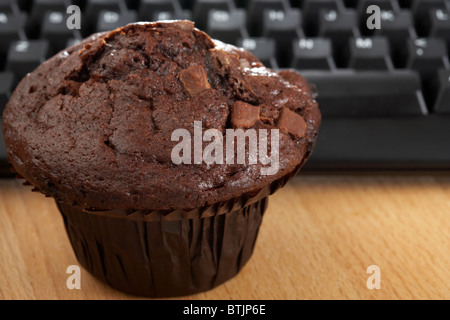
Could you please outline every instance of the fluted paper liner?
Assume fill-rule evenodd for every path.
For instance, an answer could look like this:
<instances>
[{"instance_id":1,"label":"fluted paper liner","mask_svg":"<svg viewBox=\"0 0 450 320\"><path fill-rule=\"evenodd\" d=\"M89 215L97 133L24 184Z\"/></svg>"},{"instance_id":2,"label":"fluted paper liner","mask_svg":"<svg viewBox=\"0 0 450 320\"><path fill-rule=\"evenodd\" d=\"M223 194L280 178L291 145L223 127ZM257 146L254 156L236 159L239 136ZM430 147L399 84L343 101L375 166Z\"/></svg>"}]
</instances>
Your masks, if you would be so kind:
<instances>
[{"instance_id":1,"label":"fluted paper liner","mask_svg":"<svg viewBox=\"0 0 450 320\"><path fill-rule=\"evenodd\" d=\"M237 274L252 254L257 235L267 203L267 197L244 208L223 214L202 218L151 221L123 219L81 211L75 207L57 204L63 215L67 232L78 260L82 266L95 276L115 288L133 294L154 297L182 296L208 290L222 283Z\"/></svg>"},{"instance_id":2,"label":"fluted paper liner","mask_svg":"<svg viewBox=\"0 0 450 320\"><path fill-rule=\"evenodd\" d=\"M135 295L151 297L168 297L188 295L212 289L233 277L239 272L252 255L260 225L268 203L268 197L286 184L300 170L307 157L291 172L273 182L257 192L244 194L237 198L207 206L190 210L157 211L145 210L89 210L66 204L55 199L57 206L62 215L68 236L79 263L94 276L114 288ZM20 174L17 178L24 179ZM30 184L25 180L24 185Z\"/></svg>"}]
</instances>

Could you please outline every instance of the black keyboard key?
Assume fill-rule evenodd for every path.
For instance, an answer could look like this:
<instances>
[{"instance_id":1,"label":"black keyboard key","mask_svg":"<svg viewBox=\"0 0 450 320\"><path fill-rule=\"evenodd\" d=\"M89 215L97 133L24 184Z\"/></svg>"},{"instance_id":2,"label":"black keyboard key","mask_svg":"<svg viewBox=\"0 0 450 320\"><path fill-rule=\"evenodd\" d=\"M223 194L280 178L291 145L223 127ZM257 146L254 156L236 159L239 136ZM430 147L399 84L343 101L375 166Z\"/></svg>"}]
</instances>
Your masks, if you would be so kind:
<instances>
[{"instance_id":1,"label":"black keyboard key","mask_svg":"<svg viewBox=\"0 0 450 320\"><path fill-rule=\"evenodd\" d=\"M263 15L265 10L285 11L285 12L290 10L289 3L285 0L249 0L247 8L247 22L248 28L250 35L255 36L260 36L262 27Z\"/></svg>"},{"instance_id":2,"label":"black keyboard key","mask_svg":"<svg viewBox=\"0 0 450 320\"><path fill-rule=\"evenodd\" d=\"M0 72L0 117L2 116L5 106L8 101L13 89L14 81L14 76L12 72L5 71L7 72Z\"/></svg>"},{"instance_id":3,"label":"black keyboard key","mask_svg":"<svg viewBox=\"0 0 450 320\"><path fill-rule=\"evenodd\" d=\"M139 13L139 19L142 21L150 21L153 16L155 12L167 12L174 13L180 9L179 5L176 1L172 0L141 0L138 11ZM160 20L170 20L168 19L157 19Z\"/></svg>"},{"instance_id":4,"label":"black keyboard key","mask_svg":"<svg viewBox=\"0 0 450 320\"><path fill-rule=\"evenodd\" d=\"M318 101L320 106L321 112L324 117L349 117L386 116L427 115L427 109L421 91L421 85L420 78L417 73L406 70L404 71L387 72L379 71L361 71L355 72L347 71L337 72L303 71L302 75L312 83L315 84L319 93Z\"/></svg>"},{"instance_id":5,"label":"black keyboard key","mask_svg":"<svg viewBox=\"0 0 450 320\"><path fill-rule=\"evenodd\" d=\"M327 10L321 11L319 22L319 35L325 37L329 37L333 39L333 40L341 38L345 40L352 36L356 36L360 34L357 27L357 17L355 11L350 9L345 11Z\"/></svg>"},{"instance_id":6,"label":"black keyboard key","mask_svg":"<svg viewBox=\"0 0 450 320\"><path fill-rule=\"evenodd\" d=\"M267 67L275 69L278 67L275 56L276 52L276 44L273 39L261 38L247 38L243 39L239 39L237 45L240 47L242 47L252 53Z\"/></svg>"},{"instance_id":7,"label":"black keyboard key","mask_svg":"<svg viewBox=\"0 0 450 320\"><path fill-rule=\"evenodd\" d=\"M446 44L442 39L432 38L419 38L414 40L410 38L407 42L407 48L409 52L409 56L407 66L407 68L416 70L420 73L422 77L430 77L434 75L438 69L443 68L448 66L448 56Z\"/></svg>"},{"instance_id":8,"label":"black keyboard key","mask_svg":"<svg viewBox=\"0 0 450 320\"><path fill-rule=\"evenodd\" d=\"M401 10L397 12L391 11L389 10L385 11L381 10L381 29L377 29L377 32L388 35L386 36L399 37L397 38L403 37L403 39L415 36L415 32L411 12L407 10Z\"/></svg>"},{"instance_id":9,"label":"black keyboard key","mask_svg":"<svg viewBox=\"0 0 450 320\"><path fill-rule=\"evenodd\" d=\"M234 8L232 4L231 0L196 0L192 12L193 19L197 27L202 29L206 28L207 24L208 16L208 12L211 10L229 11Z\"/></svg>"},{"instance_id":10,"label":"black keyboard key","mask_svg":"<svg viewBox=\"0 0 450 320\"><path fill-rule=\"evenodd\" d=\"M0 53L6 53L11 43L25 38L24 28L26 21L26 15L22 14L18 16L11 13L4 12L0 12Z\"/></svg>"},{"instance_id":11,"label":"black keyboard key","mask_svg":"<svg viewBox=\"0 0 450 320\"><path fill-rule=\"evenodd\" d=\"M351 37L359 37L358 21L355 10L350 9L343 11L329 10L321 11L319 23L319 36L326 37L331 39L335 56L335 61L338 67L346 66L346 62L344 56L348 46L348 42Z\"/></svg>"},{"instance_id":12,"label":"black keyboard key","mask_svg":"<svg viewBox=\"0 0 450 320\"><path fill-rule=\"evenodd\" d=\"M444 38L448 42L450 48L450 11L442 9L436 9L430 11L430 36Z\"/></svg>"},{"instance_id":13,"label":"black keyboard key","mask_svg":"<svg viewBox=\"0 0 450 320\"><path fill-rule=\"evenodd\" d=\"M390 56L389 44L386 38L382 37L369 37L363 38L359 37L350 39L349 54L349 60L348 67L357 70L388 70L393 68L392 62Z\"/></svg>"},{"instance_id":14,"label":"black keyboard key","mask_svg":"<svg viewBox=\"0 0 450 320\"><path fill-rule=\"evenodd\" d=\"M66 43L68 38L75 37L76 35L80 36L76 29L72 30L67 28L66 21L66 16L65 12L57 11L48 11L45 15L43 21L41 29L41 38L47 39L50 43L50 45L54 52L60 51L66 47Z\"/></svg>"},{"instance_id":15,"label":"black keyboard key","mask_svg":"<svg viewBox=\"0 0 450 320\"><path fill-rule=\"evenodd\" d=\"M113 11L102 10L99 14L97 23L96 28L96 32L100 32L112 30L123 26L136 21L137 19L137 13L134 11L117 12Z\"/></svg>"},{"instance_id":16,"label":"black keyboard key","mask_svg":"<svg viewBox=\"0 0 450 320\"><path fill-rule=\"evenodd\" d=\"M47 40L30 40L28 41L23 41L13 42L10 46L7 57L6 69L15 73L16 79L18 82L22 78L28 73L32 71L39 65L47 59L49 52L49 44Z\"/></svg>"},{"instance_id":17,"label":"black keyboard key","mask_svg":"<svg viewBox=\"0 0 450 320\"><path fill-rule=\"evenodd\" d=\"M379 170L421 170L450 169L450 143L448 137L450 137L450 116L432 114L427 116L409 117L363 118L323 118L315 149L303 170L352 169L370 170L374 169Z\"/></svg>"},{"instance_id":18,"label":"black keyboard key","mask_svg":"<svg viewBox=\"0 0 450 320\"><path fill-rule=\"evenodd\" d=\"M105 11L111 11L118 12L125 11L126 7L124 0L87 0L86 3L84 12L84 17L86 20L83 24L83 32L86 36L94 32L97 25L98 18L100 11L104 10Z\"/></svg>"},{"instance_id":19,"label":"black keyboard key","mask_svg":"<svg viewBox=\"0 0 450 320\"><path fill-rule=\"evenodd\" d=\"M302 10L304 19L304 26L305 32L307 36L316 36L318 32L318 25L319 15L320 11L331 11L333 10L337 12L343 10L344 6L341 0L303 0Z\"/></svg>"},{"instance_id":20,"label":"black keyboard key","mask_svg":"<svg viewBox=\"0 0 450 320\"><path fill-rule=\"evenodd\" d=\"M332 48L330 39L318 38L302 38L293 42L293 55L291 67L301 70L306 70L310 69L315 70L327 70L334 69L335 67L332 55Z\"/></svg>"},{"instance_id":21,"label":"black keyboard key","mask_svg":"<svg viewBox=\"0 0 450 320\"><path fill-rule=\"evenodd\" d=\"M430 32L433 21L437 19L437 23L441 20L446 11L445 0L429 0L425 1L414 1L412 6L412 10L414 18L416 25L417 34L422 37L425 37L430 35L433 36ZM431 17L429 13L433 13Z\"/></svg>"},{"instance_id":22,"label":"black keyboard key","mask_svg":"<svg viewBox=\"0 0 450 320\"><path fill-rule=\"evenodd\" d=\"M152 13L152 18L149 20L153 21L172 20L192 20L192 14L190 10L182 10L180 11L173 11L175 12L169 11L156 11Z\"/></svg>"},{"instance_id":23,"label":"black keyboard key","mask_svg":"<svg viewBox=\"0 0 450 320\"><path fill-rule=\"evenodd\" d=\"M434 107L434 111L438 113L445 113L450 114L450 69L443 69L438 72L439 89Z\"/></svg>"},{"instance_id":24,"label":"black keyboard key","mask_svg":"<svg viewBox=\"0 0 450 320\"><path fill-rule=\"evenodd\" d=\"M386 36L389 41L394 64L397 67L404 67L406 63L406 51L405 53L406 40L410 38L416 38L416 34L412 19L411 12L407 10L402 10L398 12L388 11L381 11L381 29L377 29L374 34L378 36Z\"/></svg>"},{"instance_id":25,"label":"black keyboard key","mask_svg":"<svg viewBox=\"0 0 450 320\"><path fill-rule=\"evenodd\" d=\"M207 31L210 36L216 39L218 39L226 43L236 44L238 39L242 38L246 36L246 14L245 10L241 9L234 9L236 10L229 11L213 10L209 11L208 18Z\"/></svg>"},{"instance_id":26,"label":"black keyboard key","mask_svg":"<svg viewBox=\"0 0 450 320\"><path fill-rule=\"evenodd\" d=\"M304 37L303 33L301 30L301 14L299 9L293 8L289 11L275 10L270 9L263 12L263 36L266 37L275 39L277 46L277 53L279 65L283 67L288 66L291 59L290 52L291 54L292 39Z\"/></svg>"},{"instance_id":27,"label":"black keyboard key","mask_svg":"<svg viewBox=\"0 0 450 320\"><path fill-rule=\"evenodd\" d=\"M53 11L66 12L67 6L71 4L72 1L60 0L34 0L30 15L30 19L28 27L31 31L31 33L35 33L36 30L39 30L40 25L43 20L44 16L47 11Z\"/></svg>"}]
</instances>

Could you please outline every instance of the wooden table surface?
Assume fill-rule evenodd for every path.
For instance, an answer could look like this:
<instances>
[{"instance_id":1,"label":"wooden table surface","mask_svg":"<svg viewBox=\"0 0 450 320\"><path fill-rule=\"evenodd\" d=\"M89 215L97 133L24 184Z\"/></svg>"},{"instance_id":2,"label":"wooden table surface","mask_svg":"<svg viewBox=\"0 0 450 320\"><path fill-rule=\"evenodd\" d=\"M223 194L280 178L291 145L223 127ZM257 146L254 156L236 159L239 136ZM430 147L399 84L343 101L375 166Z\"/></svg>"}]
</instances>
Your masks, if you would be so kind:
<instances>
[{"instance_id":1,"label":"wooden table surface","mask_svg":"<svg viewBox=\"0 0 450 320\"><path fill-rule=\"evenodd\" d=\"M214 290L183 298L188 299L450 299L450 175L394 176L335 176L299 175L283 189L271 197L253 256L239 275ZM0 180L0 299L137 299L112 289L98 281L82 269L80 290L68 290L66 268L77 263L64 229L62 219L52 200L30 190L15 180ZM368 289L366 284L368 277L367 266L379 265L381 277L381 289Z\"/></svg>"}]
</instances>

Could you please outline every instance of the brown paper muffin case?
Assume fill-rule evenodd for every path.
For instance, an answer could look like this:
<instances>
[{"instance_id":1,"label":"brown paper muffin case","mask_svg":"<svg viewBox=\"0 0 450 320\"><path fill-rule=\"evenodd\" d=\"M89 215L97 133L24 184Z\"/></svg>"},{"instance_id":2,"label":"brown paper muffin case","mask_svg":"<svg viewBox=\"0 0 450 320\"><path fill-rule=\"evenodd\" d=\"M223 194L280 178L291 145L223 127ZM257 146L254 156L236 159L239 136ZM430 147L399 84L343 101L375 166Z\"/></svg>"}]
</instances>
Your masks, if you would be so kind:
<instances>
[{"instance_id":1,"label":"brown paper muffin case","mask_svg":"<svg viewBox=\"0 0 450 320\"><path fill-rule=\"evenodd\" d=\"M151 297L167 297L188 295L212 289L236 275L242 268L252 255L257 236L268 201L268 196L278 190L300 169L300 165L294 171L275 181L253 195L246 194L229 201L191 210L175 210L171 212L153 211L132 211L116 210L102 211L86 210L55 201L63 217L67 233L79 263L88 271L102 281L119 290L136 295Z\"/></svg>"},{"instance_id":2,"label":"brown paper muffin case","mask_svg":"<svg viewBox=\"0 0 450 320\"><path fill-rule=\"evenodd\" d=\"M240 209L224 214L188 219L149 221L140 221L116 218L83 211L74 207L56 203L62 214L68 235L78 260L82 266L97 278L119 290L138 295L153 297L166 297L187 295L211 289L231 278L239 272L251 256L264 212L267 206L267 197L259 201Z\"/></svg>"}]
</instances>

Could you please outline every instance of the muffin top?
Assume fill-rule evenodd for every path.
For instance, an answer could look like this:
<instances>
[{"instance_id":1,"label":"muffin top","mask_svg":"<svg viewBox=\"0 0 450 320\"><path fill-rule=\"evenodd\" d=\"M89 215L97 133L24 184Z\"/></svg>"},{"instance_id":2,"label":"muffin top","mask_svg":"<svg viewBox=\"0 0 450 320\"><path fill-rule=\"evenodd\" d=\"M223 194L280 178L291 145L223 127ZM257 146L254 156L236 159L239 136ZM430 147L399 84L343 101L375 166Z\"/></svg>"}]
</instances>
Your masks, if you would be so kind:
<instances>
[{"instance_id":1,"label":"muffin top","mask_svg":"<svg viewBox=\"0 0 450 320\"><path fill-rule=\"evenodd\" d=\"M320 113L306 81L294 71L275 72L263 66L257 58L247 51L213 40L188 21L131 24L107 33L97 34L47 60L19 83L5 109L3 127L9 160L17 172L42 192L62 202L87 209L162 210L196 208L258 191L271 182L291 172L306 160L312 149L320 122ZM255 164L249 162L241 163L173 163L173 149L183 140L173 138L174 130L181 129L192 134L192 158L196 150L204 151L210 142L206 141L194 147L195 123L200 124L201 134L212 128L222 135L225 155L227 129L279 130L279 165L276 172L262 175L261 168L270 166L259 161ZM272 150L269 133L268 154ZM186 148L180 155L187 156Z\"/></svg>"}]
</instances>

